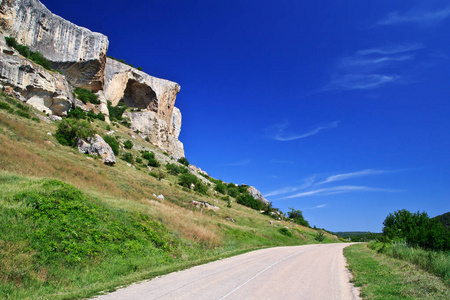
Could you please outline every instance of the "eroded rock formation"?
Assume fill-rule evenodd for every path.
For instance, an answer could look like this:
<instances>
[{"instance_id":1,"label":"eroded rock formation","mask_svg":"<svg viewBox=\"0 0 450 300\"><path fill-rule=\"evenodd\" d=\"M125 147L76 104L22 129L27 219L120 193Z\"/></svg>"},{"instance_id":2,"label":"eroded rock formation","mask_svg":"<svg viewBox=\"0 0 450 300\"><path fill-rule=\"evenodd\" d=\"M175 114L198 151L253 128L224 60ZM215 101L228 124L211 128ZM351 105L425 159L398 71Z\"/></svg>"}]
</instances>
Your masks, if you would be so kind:
<instances>
[{"instance_id":1,"label":"eroded rock formation","mask_svg":"<svg viewBox=\"0 0 450 300\"><path fill-rule=\"evenodd\" d=\"M7 46L3 37L0 33L0 85L7 90L11 89L14 96L30 104L37 109L50 114L62 115L71 108L73 101L72 89L65 79L64 76L56 72L51 72L21 56L15 51Z\"/></svg>"},{"instance_id":2,"label":"eroded rock formation","mask_svg":"<svg viewBox=\"0 0 450 300\"><path fill-rule=\"evenodd\" d=\"M62 70L71 84L77 86L87 88L95 92L103 88L104 70L108 45L108 40L106 36L76 25L52 13L38 0L5 0L0 3L0 26L5 36L13 36L20 43L29 46L32 51L38 51L44 54L47 59L52 62L55 68Z\"/></svg>"},{"instance_id":3,"label":"eroded rock formation","mask_svg":"<svg viewBox=\"0 0 450 300\"><path fill-rule=\"evenodd\" d=\"M107 57L105 80L105 96L114 106L123 101L128 107L138 108L142 111L134 112L127 112L126 116L130 119L133 130L138 130L151 140L150 142L171 154L177 157L184 157L184 151L183 145L178 139L181 129L181 113L178 108L174 107L176 96L180 90L180 86L177 83L151 76L132 67Z\"/></svg>"}]
</instances>

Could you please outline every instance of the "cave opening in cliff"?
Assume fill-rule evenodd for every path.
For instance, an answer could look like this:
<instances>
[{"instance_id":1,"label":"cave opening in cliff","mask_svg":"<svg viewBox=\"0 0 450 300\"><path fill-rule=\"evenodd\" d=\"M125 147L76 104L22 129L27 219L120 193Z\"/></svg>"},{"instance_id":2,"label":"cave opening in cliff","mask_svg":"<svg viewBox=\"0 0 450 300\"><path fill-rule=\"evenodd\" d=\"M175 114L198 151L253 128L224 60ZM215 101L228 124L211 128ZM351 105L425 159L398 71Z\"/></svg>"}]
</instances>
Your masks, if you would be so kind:
<instances>
[{"instance_id":1,"label":"cave opening in cliff","mask_svg":"<svg viewBox=\"0 0 450 300\"><path fill-rule=\"evenodd\" d=\"M157 112L158 108L158 100L155 93L150 86L138 82L138 81L130 79L128 80L126 88L124 92L123 100L128 107L131 107L145 109L149 109L152 111Z\"/></svg>"}]
</instances>

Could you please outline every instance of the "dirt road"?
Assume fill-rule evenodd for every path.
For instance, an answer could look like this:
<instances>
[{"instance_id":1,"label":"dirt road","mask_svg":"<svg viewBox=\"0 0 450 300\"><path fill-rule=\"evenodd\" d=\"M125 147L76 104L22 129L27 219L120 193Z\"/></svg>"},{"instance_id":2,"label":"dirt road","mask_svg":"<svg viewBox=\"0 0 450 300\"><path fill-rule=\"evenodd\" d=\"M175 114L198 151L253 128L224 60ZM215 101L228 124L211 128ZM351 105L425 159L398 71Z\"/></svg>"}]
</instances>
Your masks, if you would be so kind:
<instances>
[{"instance_id":1,"label":"dirt road","mask_svg":"<svg viewBox=\"0 0 450 300\"><path fill-rule=\"evenodd\" d=\"M145 282L137 284L97 298L102 300L117 299L193 299L200 300L223 299L229 300L234 299L306 299L310 300L321 299L327 300L338 299L359 299L355 290L349 282L349 274L345 267L345 260L342 253L342 249L350 244L324 244L264 249L225 259L167 275Z\"/></svg>"}]
</instances>

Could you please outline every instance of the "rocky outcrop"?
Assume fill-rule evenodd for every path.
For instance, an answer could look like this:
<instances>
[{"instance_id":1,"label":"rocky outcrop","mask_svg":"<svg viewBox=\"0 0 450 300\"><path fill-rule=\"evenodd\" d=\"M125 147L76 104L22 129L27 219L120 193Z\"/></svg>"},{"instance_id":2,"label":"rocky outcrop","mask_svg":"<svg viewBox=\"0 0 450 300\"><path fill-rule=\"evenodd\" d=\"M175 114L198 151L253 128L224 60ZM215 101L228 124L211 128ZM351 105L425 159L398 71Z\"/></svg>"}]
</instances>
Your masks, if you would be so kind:
<instances>
[{"instance_id":1,"label":"rocky outcrop","mask_svg":"<svg viewBox=\"0 0 450 300\"><path fill-rule=\"evenodd\" d=\"M65 79L64 76L56 72L51 72L21 56L11 48L6 45L4 37L0 34L0 85L6 90L12 90L12 95L31 105L37 109L46 113L59 115L63 114L71 108L73 101L72 89Z\"/></svg>"},{"instance_id":2,"label":"rocky outcrop","mask_svg":"<svg viewBox=\"0 0 450 300\"><path fill-rule=\"evenodd\" d=\"M176 157L184 157L184 152L183 144L178 140L181 129L181 113L178 108L174 107L176 96L180 90L180 86L177 83L151 76L130 66L109 58L107 58L105 78L105 96L114 106L123 101L129 107L140 109L142 111L125 113L131 122L133 130L138 130L151 140L150 142Z\"/></svg>"},{"instance_id":3,"label":"rocky outcrop","mask_svg":"<svg viewBox=\"0 0 450 300\"><path fill-rule=\"evenodd\" d=\"M116 162L115 156L110 146L104 141L102 137L95 133L95 137L91 138L86 141L79 139L76 146L81 153L88 154L96 156L100 156L105 164L110 165L114 165Z\"/></svg>"},{"instance_id":4,"label":"rocky outcrop","mask_svg":"<svg viewBox=\"0 0 450 300\"><path fill-rule=\"evenodd\" d=\"M135 131L139 130L145 137L148 137L151 143L177 158L184 157L184 149L183 145L174 135L170 134L170 126L163 120L157 118L157 114L151 111L143 111L139 112L127 112L123 115L131 120L131 129Z\"/></svg>"},{"instance_id":5,"label":"rocky outcrop","mask_svg":"<svg viewBox=\"0 0 450 300\"><path fill-rule=\"evenodd\" d=\"M262 196L261 192L254 187L250 186L247 189L251 196L252 196L257 200L258 200L263 203L267 205L271 204L270 203L269 201Z\"/></svg>"},{"instance_id":6,"label":"rocky outcrop","mask_svg":"<svg viewBox=\"0 0 450 300\"><path fill-rule=\"evenodd\" d=\"M52 13L38 0L3 0L0 4L0 26L4 35L15 37L19 43L29 46L32 51L39 51L57 68L64 72L69 82L76 86L87 88L95 92L103 88L103 83L108 43L107 37L99 33L92 32L85 28L76 25Z\"/></svg>"}]
</instances>

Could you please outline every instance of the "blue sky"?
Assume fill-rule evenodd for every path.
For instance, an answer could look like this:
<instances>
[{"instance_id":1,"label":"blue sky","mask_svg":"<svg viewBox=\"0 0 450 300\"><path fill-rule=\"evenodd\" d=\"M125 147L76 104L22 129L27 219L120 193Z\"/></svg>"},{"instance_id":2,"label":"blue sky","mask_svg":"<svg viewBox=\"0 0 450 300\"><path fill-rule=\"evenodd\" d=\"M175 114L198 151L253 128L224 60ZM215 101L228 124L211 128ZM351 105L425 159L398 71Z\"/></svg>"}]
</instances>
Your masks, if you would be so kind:
<instances>
[{"instance_id":1,"label":"blue sky","mask_svg":"<svg viewBox=\"0 0 450 300\"><path fill-rule=\"evenodd\" d=\"M369 230L378 233L387 214L396 210L426 211L431 217L450 211L450 83L450 3L446 1L394 1L390 0L342 1L329 0L315 1L137 1L42 0L44 4L53 12L79 25L107 35L110 42L109 55L141 67L151 75L178 82L182 87L176 102L184 117L180 139L184 144L187 159L214 177L229 182L254 185L277 207L286 213L291 206L302 211L311 224L331 230Z\"/></svg>"}]
</instances>

